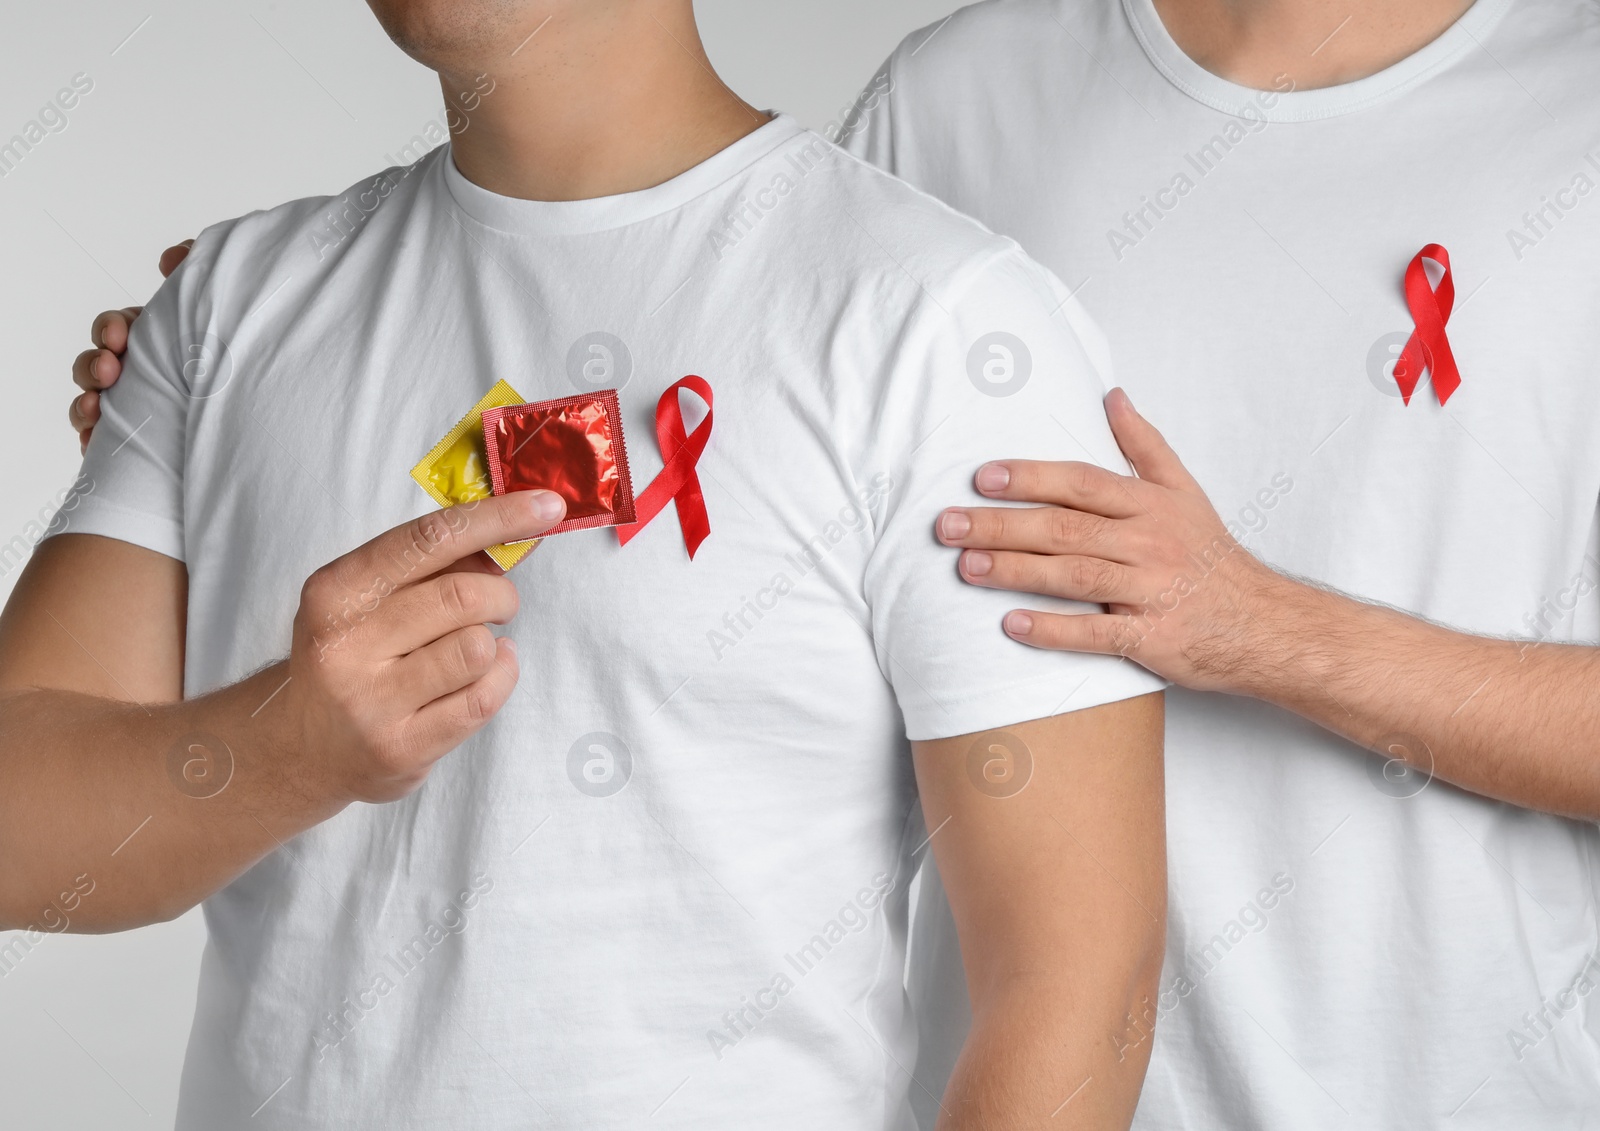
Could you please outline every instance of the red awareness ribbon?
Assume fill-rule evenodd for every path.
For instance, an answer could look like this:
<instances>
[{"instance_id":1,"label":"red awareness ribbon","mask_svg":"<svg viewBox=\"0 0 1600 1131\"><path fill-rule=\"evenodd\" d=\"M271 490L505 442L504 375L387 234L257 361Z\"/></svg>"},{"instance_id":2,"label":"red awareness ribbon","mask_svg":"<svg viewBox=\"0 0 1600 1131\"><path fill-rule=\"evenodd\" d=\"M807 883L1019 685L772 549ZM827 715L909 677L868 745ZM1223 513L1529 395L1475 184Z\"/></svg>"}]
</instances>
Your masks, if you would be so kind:
<instances>
[{"instance_id":1,"label":"red awareness ribbon","mask_svg":"<svg viewBox=\"0 0 1600 1131\"><path fill-rule=\"evenodd\" d=\"M1425 246L1408 265L1404 280L1406 300L1416 326L1394 368L1394 377L1407 406L1425 368L1431 373L1433 387L1442 407L1462 382L1445 328L1453 309L1455 292L1447 249L1436 243ZM1444 269L1437 291L1429 283L1423 260L1432 260Z\"/></svg>"},{"instance_id":2,"label":"red awareness ribbon","mask_svg":"<svg viewBox=\"0 0 1600 1131\"><path fill-rule=\"evenodd\" d=\"M658 401L656 412L657 440L665 462L664 468L636 500L637 522L615 527L620 545L625 545L664 509L669 501L674 501L690 560L710 532L709 518L696 467L711 435L713 393L709 384L699 376L689 375L668 388ZM705 417L692 433L687 435L679 401L679 391L686 388L700 396L708 406Z\"/></svg>"}]
</instances>

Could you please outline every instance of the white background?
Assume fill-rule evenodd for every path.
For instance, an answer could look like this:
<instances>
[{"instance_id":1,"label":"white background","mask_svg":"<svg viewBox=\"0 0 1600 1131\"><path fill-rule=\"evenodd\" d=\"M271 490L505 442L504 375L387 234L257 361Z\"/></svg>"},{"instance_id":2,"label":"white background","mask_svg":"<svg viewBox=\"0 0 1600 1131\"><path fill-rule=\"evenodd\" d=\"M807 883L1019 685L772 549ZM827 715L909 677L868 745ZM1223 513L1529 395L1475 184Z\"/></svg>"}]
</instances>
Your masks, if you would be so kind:
<instances>
[{"instance_id":1,"label":"white background","mask_svg":"<svg viewBox=\"0 0 1600 1131\"><path fill-rule=\"evenodd\" d=\"M160 250L218 220L299 197L335 192L392 162L387 158L443 111L435 79L389 44L365 5L354 0L146 0L132 5L90 0L29 4L13 0L0 20L0 145L20 131L75 74L88 74L94 89L0 184L0 547L26 532L75 476L79 449L65 422L71 360L87 343L87 325L98 310L144 302L160 282L155 264ZM205 931L198 911L173 923L110 937L50 936L0 980L0 1127L32 1130L171 1127ZM789 111L819 130L839 116L901 37L957 8L956 0L699 0L697 6L710 56L728 83L752 104ZM9 593L19 568L0 573L0 597Z\"/></svg>"}]
</instances>

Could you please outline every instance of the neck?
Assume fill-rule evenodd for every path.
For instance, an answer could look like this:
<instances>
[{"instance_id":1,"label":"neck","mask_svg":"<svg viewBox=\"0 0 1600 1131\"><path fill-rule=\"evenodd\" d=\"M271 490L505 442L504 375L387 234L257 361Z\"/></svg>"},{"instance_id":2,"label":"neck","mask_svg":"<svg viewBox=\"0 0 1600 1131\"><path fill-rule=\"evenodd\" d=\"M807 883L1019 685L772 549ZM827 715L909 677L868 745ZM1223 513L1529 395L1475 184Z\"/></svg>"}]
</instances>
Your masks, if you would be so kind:
<instances>
[{"instance_id":1,"label":"neck","mask_svg":"<svg viewBox=\"0 0 1600 1131\"><path fill-rule=\"evenodd\" d=\"M650 188L681 174L766 123L768 118L738 98L714 73L702 45L690 3L664 0L656 3L561 5L548 17L539 13L477 57L438 67L447 105L451 106L454 163L469 180L500 195L549 201L589 199Z\"/></svg>"},{"instance_id":2,"label":"neck","mask_svg":"<svg viewBox=\"0 0 1600 1131\"><path fill-rule=\"evenodd\" d=\"M1198 64L1222 78L1256 89L1272 89L1286 76L1297 89L1312 89L1356 81L1393 65L1435 40L1471 6L1472 0L1153 0L1159 15L1175 42Z\"/></svg>"}]
</instances>

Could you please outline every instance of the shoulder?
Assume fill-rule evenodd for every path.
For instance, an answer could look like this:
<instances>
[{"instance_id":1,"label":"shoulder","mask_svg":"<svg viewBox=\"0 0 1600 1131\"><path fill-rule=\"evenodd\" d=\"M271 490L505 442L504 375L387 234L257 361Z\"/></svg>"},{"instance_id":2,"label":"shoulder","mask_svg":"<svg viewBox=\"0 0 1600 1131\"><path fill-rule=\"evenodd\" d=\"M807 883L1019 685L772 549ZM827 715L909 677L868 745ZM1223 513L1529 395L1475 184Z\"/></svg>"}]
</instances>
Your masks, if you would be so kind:
<instances>
[{"instance_id":1,"label":"shoulder","mask_svg":"<svg viewBox=\"0 0 1600 1131\"><path fill-rule=\"evenodd\" d=\"M971 350L992 337L1027 343L1029 351L1071 368L1087 357L1086 373L1102 369L1077 301L1053 273L1028 256L1019 244L888 173L818 139L828 155L809 176L822 191L806 187L794 195L808 202L795 210L795 227L782 234L783 255L791 261L809 258L804 269L784 273L796 290L795 305L816 302L809 292L817 279L839 280L839 309L826 323L877 360L873 367L887 381L904 369L912 396L925 378L931 355L965 367Z\"/></svg>"},{"instance_id":2,"label":"shoulder","mask_svg":"<svg viewBox=\"0 0 1600 1131\"><path fill-rule=\"evenodd\" d=\"M925 180L918 168L932 158L949 168L967 158L966 147L1002 147L1017 140L1014 127L1018 113L1069 118L1091 72L1118 65L1135 42L1120 0L987 0L964 8L907 36L881 67L866 95L873 107L852 112L843 140L847 147L920 182Z\"/></svg>"},{"instance_id":3,"label":"shoulder","mask_svg":"<svg viewBox=\"0 0 1600 1131\"><path fill-rule=\"evenodd\" d=\"M448 147L440 147L409 166L396 166L368 175L336 194L301 198L214 224L200 233L187 260L171 280L179 301L191 303L202 298L250 309L289 277L300 283L335 272L343 260L380 241L374 235L401 222L438 172L438 162L447 159Z\"/></svg>"},{"instance_id":4,"label":"shoulder","mask_svg":"<svg viewBox=\"0 0 1600 1131\"><path fill-rule=\"evenodd\" d=\"M910 76L982 69L1003 64L1008 52L1053 47L1085 23L1108 14L1120 16L1119 0L985 0L956 10L950 16L912 32L899 45L887 65L890 73Z\"/></svg>"},{"instance_id":5,"label":"shoulder","mask_svg":"<svg viewBox=\"0 0 1600 1131\"><path fill-rule=\"evenodd\" d=\"M1589 131L1600 114L1600 74L1593 65L1600 48L1600 3L1592 0L1498 0L1503 13L1487 36L1484 51L1493 52L1488 69L1504 66L1518 74L1535 73L1540 76L1537 101L1542 112L1564 122L1579 119Z\"/></svg>"},{"instance_id":6,"label":"shoulder","mask_svg":"<svg viewBox=\"0 0 1600 1131\"><path fill-rule=\"evenodd\" d=\"M853 290L886 299L900 293L914 298L918 293L941 306L987 278L1021 279L1048 289L1048 272L1031 261L1013 239L999 235L933 196L810 132L796 139L792 153L803 161L782 161L773 168L788 175L810 206L797 209L800 243L833 262L816 265L854 280ZM820 191L808 191L813 180Z\"/></svg>"}]
</instances>

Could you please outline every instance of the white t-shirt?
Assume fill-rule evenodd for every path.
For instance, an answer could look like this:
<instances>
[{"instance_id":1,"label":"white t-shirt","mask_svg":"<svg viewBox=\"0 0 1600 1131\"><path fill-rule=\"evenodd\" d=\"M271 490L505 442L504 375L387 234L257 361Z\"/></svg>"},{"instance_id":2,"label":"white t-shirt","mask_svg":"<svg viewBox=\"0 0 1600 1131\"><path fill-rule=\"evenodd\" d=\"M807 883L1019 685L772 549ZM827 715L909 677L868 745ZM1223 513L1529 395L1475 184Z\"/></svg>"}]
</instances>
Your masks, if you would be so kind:
<instances>
[{"instance_id":1,"label":"white t-shirt","mask_svg":"<svg viewBox=\"0 0 1600 1131\"><path fill-rule=\"evenodd\" d=\"M517 568L522 684L503 712L402 803L353 807L269 857L205 904L209 931L178 1125L200 1131L234 1127L893 1128L908 1126L914 1035L902 988L908 881L922 834L907 739L964 734L1146 693L1160 684L1128 663L1041 655L1007 640L998 625L1011 600L962 585L931 527L941 507L965 500L983 459L1081 451L1120 465L1101 412L1102 379L1069 324L1082 311L1013 245L780 117L679 178L641 193L565 204L506 199L468 183L443 149L330 198L298 202L213 227L145 310L87 459L96 490L78 504L70 529L125 539L186 561L190 576L186 691L198 695L285 654L302 579L321 564L430 507L408 470L498 378L532 401L617 386L640 490L663 466L652 428L657 397L684 374L702 375L715 390L715 427L700 467L712 532L692 562L671 506L623 549L608 529L558 535Z\"/></svg>"},{"instance_id":2,"label":"white t-shirt","mask_svg":"<svg viewBox=\"0 0 1600 1131\"><path fill-rule=\"evenodd\" d=\"M1178 50L1148 0L1010 0L973 6L907 40L878 79L876 105L851 147L1021 244L1076 289L1102 328L1133 401L1162 429L1249 548L1291 573L1476 634L1592 643L1600 639L1596 507L1600 494L1600 7L1575 0L1481 0L1444 36L1388 70L1346 86L1289 93L1253 92L1210 75ZM1167 705L1171 924L1152 1064L1136 1128L1576 1128L1600 1110L1599 840L1594 825L1535 814L1405 774L1289 713L1244 699L1173 692ZM1401 283L1408 260L1435 240L1449 249L1458 297L1448 330L1464 382L1443 408L1426 380L1407 407L1398 396L1391 365L1412 326ZM918 990L932 1001L926 1080L935 1092L964 1021L952 945L930 920L926 964L914 960ZM1146 1039L1142 1019L1118 1039L1131 1046Z\"/></svg>"}]
</instances>

